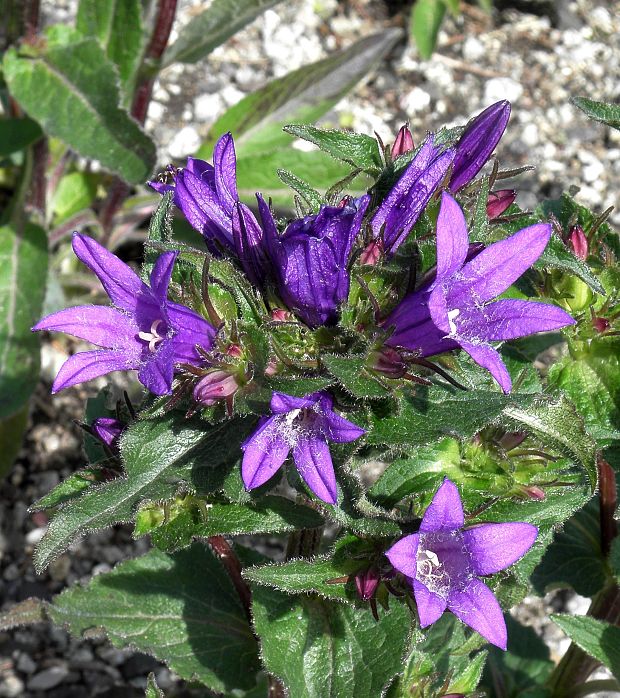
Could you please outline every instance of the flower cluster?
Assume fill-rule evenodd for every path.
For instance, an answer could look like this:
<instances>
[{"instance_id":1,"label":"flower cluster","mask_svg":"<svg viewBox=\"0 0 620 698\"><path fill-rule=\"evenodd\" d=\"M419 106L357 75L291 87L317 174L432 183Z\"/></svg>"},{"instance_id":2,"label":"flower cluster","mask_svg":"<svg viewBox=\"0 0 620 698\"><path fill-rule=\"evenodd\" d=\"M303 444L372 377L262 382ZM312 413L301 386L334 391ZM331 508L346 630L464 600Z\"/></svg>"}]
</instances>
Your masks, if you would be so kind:
<instances>
[{"instance_id":1,"label":"flower cluster","mask_svg":"<svg viewBox=\"0 0 620 698\"><path fill-rule=\"evenodd\" d=\"M327 199L321 207L283 225L261 194L256 194L256 212L240 201L237 188L235 147L231 134L224 134L215 145L212 164L190 157L185 168L171 170L172 181L149 183L160 194L172 191L174 203L203 238L209 255L230 260L254 288L266 311L258 329L267 336L274 325L291 326L291 336L302 337L301 357L320 379L323 355L346 352L355 327L375 362L371 367L389 381L408 376L408 357L419 359L461 349L493 376L504 392L512 390L510 374L493 343L564 327L575 321L555 304L499 297L538 260L550 240L551 226L539 222L486 246L470 241L462 206L469 201L474 179L496 148L508 121L511 106L501 101L487 108L465 128L460 138L447 147L438 135L430 133L416 150L408 128L402 128L386 160L386 170L394 175L386 192L375 188L358 198L344 197L339 204ZM80 306L53 313L40 321L33 330L62 331L101 347L97 350L76 353L65 362L53 383L54 392L117 370L137 370L140 382L154 395L193 400L193 412L225 401L231 415L237 398L251 392L253 381L269 386L268 378L287 368L289 359L274 341L268 344L272 353L257 376L251 353L239 338L237 322L219 322L217 314L204 318L200 302L188 307L167 297L178 252L166 251L155 261L148 286L121 260L88 236L74 233L74 253L99 279L113 306ZM447 608L497 646L505 647L506 635L500 608L490 590L478 578L509 566L530 549L537 531L527 523L489 524L464 529L463 511L456 487L446 479L423 518L419 531L400 540L385 553L394 568L403 574L412 586L422 627L432 624ZM248 491L266 484L291 455L302 479L318 499L335 506L340 496L329 444L359 441L367 431L343 415L351 405L348 397L326 387L293 396L272 388L261 409L245 408L258 418L255 431L242 445L242 479ZM418 286L403 293L390 287L378 300L365 285L366 297L374 301L374 323L352 321L345 330L341 322L346 308L355 319L354 282L364 283L356 273L379 275L405 253L412 229L421 220L436 221L426 235L436 234L436 262ZM486 202L488 220L498 220L515 199L513 190L498 190ZM101 421L92 428L108 446L116 445L123 425ZM359 581L362 597L371 598L380 580L373 566L372 579ZM577 232L573 244L581 250Z\"/></svg>"}]
</instances>

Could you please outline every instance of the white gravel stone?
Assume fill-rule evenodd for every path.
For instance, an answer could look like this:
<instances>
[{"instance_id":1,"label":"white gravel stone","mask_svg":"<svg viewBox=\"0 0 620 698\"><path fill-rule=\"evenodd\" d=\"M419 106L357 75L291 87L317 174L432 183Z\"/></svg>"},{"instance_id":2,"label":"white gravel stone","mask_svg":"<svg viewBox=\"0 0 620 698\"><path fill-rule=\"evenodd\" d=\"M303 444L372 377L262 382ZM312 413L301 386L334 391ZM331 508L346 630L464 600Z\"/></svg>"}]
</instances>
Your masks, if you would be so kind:
<instances>
[{"instance_id":1,"label":"white gravel stone","mask_svg":"<svg viewBox=\"0 0 620 698\"><path fill-rule=\"evenodd\" d=\"M0 696L3 698L16 698L23 695L24 689L24 683L20 678L13 674L6 674L0 681Z\"/></svg>"},{"instance_id":2,"label":"white gravel stone","mask_svg":"<svg viewBox=\"0 0 620 698\"><path fill-rule=\"evenodd\" d=\"M463 57L466 61L475 62L484 56L486 51L484 44L477 38L473 36L468 36L463 44Z\"/></svg>"},{"instance_id":3,"label":"white gravel stone","mask_svg":"<svg viewBox=\"0 0 620 698\"><path fill-rule=\"evenodd\" d=\"M426 92L417 86L405 95L401 101L401 105L408 114L420 112L427 110L431 102L431 95Z\"/></svg>"},{"instance_id":4,"label":"white gravel stone","mask_svg":"<svg viewBox=\"0 0 620 698\"><path fill-rule=\"evenodd\" d=\"M33 529L26 534L25 538L26 542L30 545L37 545L41 540L45 534L47 527L46 526Z\"/></svg>"},{"instance_id":5,"label":"white gravel stone","mask_svg":"<svg viewBox=\"0 0 620 698\"><path fill-rule=\"evenodd\" d=\"M168 150L172 158L179 159L192 154L198 149L201 143L201 139L196 129L192 126L185 126L174 136L168 146Z\"/></svg>"},{"instance_id":6,"label":"white gravel stone","mask_svg":"<svg viewBox=\"0 0 620 698\"><path fill-rule=\"evenodd\" d=\"M69 671L67 667L62 665L58 665L49 668L33 676L27 683L27 688L31 691L47 691L61 684L68 675Z\"/></svg>"},{"instance_id":7,"label":"white gravel stone","mask_svg":"<svg viewBox=\"0 0 620 698\"><path fill-rule=\"evenodd\" d=\"M514 103L518 101L523 94L523 88L521 84L512 78L505 77L493 78L487 81L484 88L484 100L485 104L490 104L502 100L508 100Z\"/></svg>"},{"instance_id":8,"label":"white gravel stone","mask_svg":"<svg viewBox=\"0 0 620 698\"><path fill-rule=\"evenodd\" d=\"M194 100L194 114L197 121L202 122L213 122L219 114L223 112L225 105L222 96L219 94L202 94Z\"/></svg>"},{"instance_id":9,"label":"white gravel stone","mask_svg":"<svg viewBox=\"0 0 620 698\"><path fill-rule=\"evenodd\" d=\"M537 125L534 123L528 123L524 128L521 133L521 140L529 147L535 147L540 142L539 133Z\"/></svg>"}]
</instances>

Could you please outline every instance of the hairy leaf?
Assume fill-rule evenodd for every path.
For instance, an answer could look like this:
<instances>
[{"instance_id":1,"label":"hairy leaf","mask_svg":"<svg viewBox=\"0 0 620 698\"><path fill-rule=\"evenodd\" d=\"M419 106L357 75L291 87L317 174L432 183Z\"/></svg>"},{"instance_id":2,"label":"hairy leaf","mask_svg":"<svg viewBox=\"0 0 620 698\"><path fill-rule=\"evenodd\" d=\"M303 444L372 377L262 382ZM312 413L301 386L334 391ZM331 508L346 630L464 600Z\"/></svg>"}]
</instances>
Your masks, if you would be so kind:
<instances>
[{"instance_id":1,"label":"hairy leaf","mask_svg":"<svg viewBox=\"0 0 620 698\"><path fill-rule=\"evenodd\" d=\"M103 168L118 175L130 183L143 183L151 173L155 160L155 146L151 140L119 105L119 95L114 68L95 39L84 39L65 43L51 42L45 47L21 55L13 48L5 53L3 64L4 76L12 94L28 114L40 124L45 132L60 139L82 156L99 161Z\"/></svg>"},{"instance_id":2,"label":"hairy leaf","mask_svg":"<svg viewBox=\"0 0 620 698\"><path fill-rule=\"evenodd\" d=\"M427 60L431 57L436 45L440 27L447 8L444 0L416 0L411 12L410 19L410 33L414 39L422 60Z\"/></svg>"},{"instance_id":3,"label":"hairy leaf","mask_svg":"<svg viewBox=\"0 0 620 698\"><path fill-rule=\"evenodd\" d=\"M25 148L40 139L43 134L39 125L34 121L28 118L9 118L0 120L0 157L4 157Z\"/></svg>"},{"instance_id":4,"label":"hairy leaf","mask_svg":"<svg viewBox=\"0 0 620 698\"><path fill-rule=\"evenodd\" d=\"M184 63L194 63L204 58L214 49L255 19L265 11L278 4L281 0L215 0L205 10L196 16L181 30L177 39L165 52L163 60L165 66L177 61Z\"/></svg>"},{"instance_id":5,"label":"hairy leaf","mask_svg":"<svg viewBox=\"0 0 620 698\"><path fill-rule=\"evenodd\" d=\"M616 678L620 678L620 628L609 623L587 616L580 616L576 617L562 614L555 614L550 617L568 636L576 644L583 650L609 668Z\"/></svg>"},{"instance_id":6,"label":"hairy leaf","mask_svg":"<svg viewBox=\"0 0 620 698\"><path fill-rule=\"evenodd\" d=\"M54 193L51 203L51 207L55 217L54 224L59 225L75 214L89 207L95 198L97 190L97 177L89 173L77 172L72 172L62 177Z\"/></svg>"},{"instance_id":7,"label":"hairy leaf","mask_svg":"<svg viewBox=\"0 0 620 698\"><path fill-rule=\"evenodd\" d=\"M0 631L5 631L14 628L46 621L47 617L46 610L47 606L45 602L38 598L29 598L13 606L9 609L0 614Z\"/></svg>"},{"instance_id":8,"label":"hairy leaf","mask_svg":"<svg viewBox=\"0 0 620 698\"><path fill-rule=\"evenodd\" d=\"M611 103L600 102L584 97L572 97L573 103L583 111L591 118L598 120L611 127L620 130L620 105Z\"/></svg>"},{"instance_id":9,"label":"hairy leaf","mask_svg":"<svg viewBox=\"0 0 620 698\"><path fill-rule=\"evenodd\" d=\"M390 392L377 377L373 376L366 368L367 357L348 356L322 355L321 360L331 374L338 379L342 386L355 397L362 398L385 398L390 396Z\"/></svg>"},{"instance_id":10,"label":"hairy leaf","mask_svg":"<svg viewBox=\"0 0 620 698\"><path fill-rule=\"evenodd\" d=\"M382 612L377 623L368 610L357 609L350 605L334 603L318 598L293 597L265 587L253 586L253 608L255 627L261 642L261 654L267 670L282 679L290 694L296 698L339 698L344 695L359 698L376 698L401 669L403 655L406 649L410 617L409 609L397 602L392 603L389 611Z\"/></svg>"},{"instance_id":11,"label":"hairy leaf","mask_svg":"<svg viewBox=\"0 0 620 698\"><path fill-rule=\"evenodd\" d=\"M145 691L145 698L165 698L164 692L158 687L154 673L150 673L147 678L147 685Z\"/></svg>"},{"instance_id":12,"label":"hairy leaf","mask_svg":"<svg viewBox=\"0 0 620 698\"><path fill-rule=\"evenodd\" d=\"M18 411L3 419L0 419L0 443L3 447L0 451L0 478L4 477L10 470L21 449L23 438L28 426L29 409L29 405L27 404Z\"/></svg>"},{"instance_id":13,"label":"hairy leaf","mask_svg":"<svg viewBox=\"0 0 620 698\"><path fill-rule=\"evenodd\" d=\"M44 299L48 260L46 233L41 227L18 219L0 229L0 420L19 412L28 400L38 381L40 358L40 345L38 336L31 332L31 328L40 318Z\"/></svg>"},{"instance_id":14,"label":"hairy leaf","mask_svg":"<svg viewBox=\"0 0 620 698\"><path fill-rule=\"evenodd\" d=\"M119 564L112 572L95 576L85 587L73 587L54 598L48 614L55 623L65 625L76 637L93 628L103 628L114 647L134 647L164 662L179 676L187 680L197 680L218 692L252 688L255 682L255 673L259 669L257 647L238 595L222 565L206 546L198 544L170 556L154 549L142 557Z\"/></svg>"},{"instance_id":15,"label":"hairy leaf","mask_svg":"<svg viewBox=\"0 0 620 698\"><path fill-rule=\"evenodd\" d=\"M558 237L552 236L551 240L533 267L543 269L556 269L573 274L579 278L597 293L604 294L604 290L600 282L590 269L586 263L576 257L564 244Z\"/></svg>"}]
</instances>

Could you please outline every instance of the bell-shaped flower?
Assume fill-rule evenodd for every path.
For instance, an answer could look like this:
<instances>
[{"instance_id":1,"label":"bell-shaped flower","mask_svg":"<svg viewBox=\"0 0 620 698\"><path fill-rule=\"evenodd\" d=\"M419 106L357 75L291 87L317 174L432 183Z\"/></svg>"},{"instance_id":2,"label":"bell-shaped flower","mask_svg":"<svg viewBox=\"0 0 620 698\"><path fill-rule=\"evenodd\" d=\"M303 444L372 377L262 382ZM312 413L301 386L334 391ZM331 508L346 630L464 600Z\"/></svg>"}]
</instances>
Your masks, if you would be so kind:
<instances>
[{"instance_id":1,"label":"bell-shaped flower","mask_svg":"<svg viewBox=\"0 0 620 698\"><path fill-rule=\"evenodd\" d=\"M100 417L93 420L90 426L91 433L99 439L103 443L112 449L116 448L119 440L127 425L118 419L105 417Z\"/></svg>"},{"instance_id":2,"label":"bell-shaped flower","mask_svg":"<svg viewBox=\"0 0 620 698\"><path fill-rule=\"evenodd\" d=\"M419 532L402 538L385 553L393 567L404 575L412 586L421 626L426 627L437 621L446 609L485 638L489 642L505 650L507 643L507 631L502 611L493 593L479 577L494 574L508 567L520 559L534 544L538 531L535 526L524 522L490 523L464 528L464 516L459 491L447 477L437 491L423 517Z\"/></svg>"},{"instance_id":3,"label":"bell-shaped flower","mask_svg":"<svg viewBox=\"0 0 620 698\"><path fill-rule=\"evenodd\" d=\"M166 252L157 259L150 277L150 287L143 283L131 268L90 237L75 233L72 242L74 253L99 278L114 307L89 305L68 308L47 316L34 326L33 330L61 331L95 344L103 349L76 353L64 363L55 379L52 389L53 393L114 371L137 369L139 381L155 395L170 394L175 363L202 363L196 345L209 350L217 331L212 325L192 310L167 299L167 292L177 252Z\"/></svg>"},{"instance_id":4,"label":"bell-shaped flower","mask_svg":"<svg viewBox=\"0 0 620 698\"><path fill-rule=\"evenodd\" d=\"M511 108L510 103L504 100L491 105L470 121L455 147L455 154L449 188L451 192L456 192L471 181L478 173L491 156L504 132L510 116Z\"/></svg>"},{"instance_id":5,"label":"bell-shaped flower","mask_svg":"<svg viewBox=\"0 0 620 698\"><path fill-rule=\"evenodd\" d=\"M383 241L383 249L388 256L394 253L406 238L446 175L454 157L454 151L449 149L442 152L434 143L434 136L431 134L421 147L398 181L376 211L371 221L373 236Z\"/></svg>"},{"instance_id":6,"label":"bell-shaped flower","mask_svg":"<svg viewBox=\"0 0 620 698\"><path fill-rule=\"evenodd\" d=\"M337 323L339 305L347 299L350 285L348 263L353 244L360 231L363 218L370 200L367 194L340 207L323 206L318 213L291 222L280 237L277 232L273 219L265 202L258 196L259 210L262 221L276 288L281 299L302 321L312 328Z\"/></svg>"},{"instance_id":7,"label":"bell-shaped flower","mask_svg":"<svg viewBox=\"0 0 620 698\"><path fill-rule=\"evenodd\" d=\"M511 391L511 378L498 352L491 346L489 342L509 340L539 332L555 330L575 323L574 319L559 307L541 302L509 299L490 301L508 289L541 255L550 239L551 227L545 223L532 225L503 240L492 244L468 260L469 242L465 219L457 202L448 194L444 192L437 222L437 263L435 279L405 297L382 323L386 328L393 327L394 331L386 343L419 352L420 357L429 356L460 347L466 351L476 363L489 371L505 392Z\"/></svg>"},{"instance_id":8,"label":"bell-shaped flower","mask_svg":"<svg viewBox=\"0 0 620 698\"><path fill-rule=\"evenodd\" d=\"M334 505L337 499L336 479L328 441L339 443L354 441L364 434L365 430L334 412L332 399L326 392L317 392L301 399L274 391L271 401L272 416L263 419L256 431L243 444L242 478L247 489L253 489L267 482L284 463L291 450L297 470L312 492L323 501Z\"/></svg>"},{"instance_id":9,"label":"bell-shaped flower","mask_svg":"<svg viewBox=\"0 0 620 698\"><path fill-rule=\"evenodd\" d=\"M227 371L220 369L216 369L206 374L196 385L193 392L193 399L199 403L208 406L212 406L219 400L229 398L234 395L239 388L239 384L235 376Z\"/></svg>"}]
</instances>

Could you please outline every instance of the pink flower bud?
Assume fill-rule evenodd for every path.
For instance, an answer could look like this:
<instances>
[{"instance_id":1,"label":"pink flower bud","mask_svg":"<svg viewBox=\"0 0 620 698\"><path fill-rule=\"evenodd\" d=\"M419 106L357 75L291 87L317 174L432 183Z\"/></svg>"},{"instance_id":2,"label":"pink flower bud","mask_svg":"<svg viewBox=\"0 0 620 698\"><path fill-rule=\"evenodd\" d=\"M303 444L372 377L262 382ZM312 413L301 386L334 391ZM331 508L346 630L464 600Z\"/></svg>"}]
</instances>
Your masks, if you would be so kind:
<instances>
[{"instance_id":1,"label":"pink flower bud","mask_svg":"<svg viewBox=\"0 0 620 698\"><path fill-rule=\"evenodd\" d=\"M227 348L226 353L227 355L236 358L240 358L242 355L242 350L240 346L236 344L232 344Z\"/></svg>"},{"instance_id":2,"label":"pink flower bud","mask_svg":"<svg viewBox=\"0 0 620 698\"><path fill-rule=\"evenodd\" d=\"M264 374L269 377L275 376L278 372L278 364L274 359L270 359L265 369Z\"/></svg>"},{"instance_id":3,"label":"pink flower bud","mask_svg":"<svg viewBox=\"0 0 620 698\"><path fill-rule=\"evenodd\" d=\"M588 255L588 241L582 227L579 225L575 225L570 230L568 234L568 242L572 250L576 257L583 261L585 261Z\"/></svg>"},{"instance_id":4,"label":"pink flower bud","mask_svg":"<svg viewBox=\"0 0 620 698\"><path fill-rule=\"evenodd\" d=\"M216 369L203 377L194 388L193 397L195 401L204 405L209 406L214 405L217 400L223 399L232 396L237 390L239 386L235 377L226 371L218 369Z\"/></svg>"},{"instance_id":5,"label":"pink flower bud","mask_svg":"<svg viewBox=\"0 0 620 698\"><path fill-rule=\"evenodd\" d=\"M391 150L391 156L393 159L414 149L414 144L411 132L407 124L405 124L400 128Z\"/></svg>"},{"instance_id":6,"label":"pink flower bud","mask_svg":"<svg viewBox=\"0 0 620 698\"><path fill-rule=\"evenodd\" d=\"M489 194L487 205L487 216L491 221L501 215L516 199L516 193L514 190L507 189L495 191Z\"/></svg>"},{"instance_id":7,"label":"pink flower bud","mask_svg":"<svg viewBox=\"0 0 620 698\"><path fill-rule=\"evenodd\" d=\"M520 445L527 437L527 432L521 432L518 431L514 432L507 432L498 440L503 449L508 452Z\"/></svg>"},{"instance_id":8,"label":"pink flower bud","mask_svg":"<svg viewBox=\"0 0 620 698\"><path fill-rule=\"evenodd\" d=\"M534 500L541 501L545 499L546 495L543 489L535 485L532 485L524 487L524 493L530 498Z\"/></svg>"},{"instance_id":9,"label":"pink flower bud","mask_svg":"<svg viewBox=\"0 0 620 698\"><path fill-rule=\"evenodd\" d=\"M380 240L374 240L365 248L360 256L360 262L364 265L375 265L383 255L383 248Z\"/></svg>"},{"instance_id":10,"label":"pink flower bud","mask_svg":"<svg viewBox=\"0 0 620 698\"><path fill-rule=\"evenodd\" d=\"M390 378L396 379L402 377L407 372L407 366L399 352L392 348L386 346L379 351L373 353L370 357L372 363L371 368L375 371L379 372Z\"/></svg>"},{"instance_id":11,"label":"pink flower bud","mask_svg":"<svg viewBox=\"0 0 620 698\"><path fill-rule=\"evenodd\" d=\"M288 311L279 308L272 310L271 315L272 320L279 322L285 322L291 320L291 313Z\"/></svg>"},{"instance_id":12,"label":"pink flower bud","mask_svg":"<svg viewBox=\"0 0 620 698\"><path fill-rule=\"evenodd\" d=\"M592 320L592 324L594 328L597 332L602 333L608 330L610 326L610 321L605 318L597 317Z\"/></svg>"},{"instance_id":13,"label":"pink flower bud","mask_svg":"<svg viewBox=\"0 0 620 698\"><path fill-rule=\"evenodd\" d=\"M337 206L339 208L344 208L349 205L352 200L352 196L346 195L340 201Z\"/></svg>"},{"instance_id":14,"label":"pink flower bud","mask_svg":"<svg viewBox=\"0 0 620 698\"><path fill-rule=\"evenodd\" d=\"M371 599L374 595L380 580L377 568L371 567L364 571L357 573L355 577L355 582L357 591L360 598L366 601Z\"/></svg>"}]
</instances>

